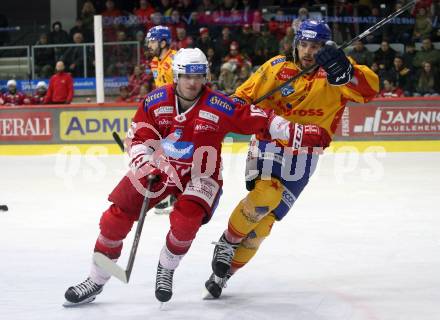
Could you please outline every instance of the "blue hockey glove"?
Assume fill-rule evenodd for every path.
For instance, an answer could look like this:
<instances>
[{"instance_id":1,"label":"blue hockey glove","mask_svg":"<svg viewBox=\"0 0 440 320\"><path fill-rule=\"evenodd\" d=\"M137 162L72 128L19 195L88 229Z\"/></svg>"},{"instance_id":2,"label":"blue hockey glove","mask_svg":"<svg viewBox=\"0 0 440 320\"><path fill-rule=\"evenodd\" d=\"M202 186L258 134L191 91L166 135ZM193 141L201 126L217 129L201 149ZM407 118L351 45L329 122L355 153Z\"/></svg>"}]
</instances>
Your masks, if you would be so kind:
<instances>
[{"instance_id":1,"label":"blue hockey glove","mask_svg":"<svg viewBox=\"0 0 440 320\"><path fill-rule=\"evenodd\" d=\"M319 65L327 72L327 79L330 84L338 86L347 84L351 79L353 77L354 71L353 67L348 59L342 49L335 48L335 47L330 45L326 45L319 50L316 56L316 60Z\"/></svg>"}]
</instances>

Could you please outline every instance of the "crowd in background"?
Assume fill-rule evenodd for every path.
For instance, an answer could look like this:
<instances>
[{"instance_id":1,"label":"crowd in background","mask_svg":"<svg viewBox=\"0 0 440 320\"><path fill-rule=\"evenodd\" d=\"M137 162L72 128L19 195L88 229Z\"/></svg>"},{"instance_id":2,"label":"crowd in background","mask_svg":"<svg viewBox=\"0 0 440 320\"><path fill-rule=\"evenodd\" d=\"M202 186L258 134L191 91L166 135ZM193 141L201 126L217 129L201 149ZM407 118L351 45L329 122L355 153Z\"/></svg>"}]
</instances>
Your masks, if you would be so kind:
<instances>
[{"instance_id":1,"label":"crowd in background","mask_svg":"<svg viewBox=\"0 0 440 320\"><path fill-rule=\"evenodd\" d=\"M167 25L172 33L173 41L171 45L173 49L196 47L202 49L207 56L210 64L212 86L230 95L260 65L273 56L290 52L296 29L300 22L307 18L323 15L338 17L335 21L329 21L335 43L341 44L405 4L403 0L394 1L384 6L381 1L361 0L351 3L343 0L325 1L273 1L274 13L270 16L258 1L240 0L166 0L154 1L140 0L131 12L121 10L113 0L101 1L87 1L83 3L74 27L68 33L59 21L53 23L51 33L40 35L37 45L73 43L77 44L93 42L93 15L100 13L103 17L104 42L116 42L135 41L140 44L140 64L137 58L135 46L125 45L104 46L105 76L128 76L128 86L121 87L118 101L138 101L155 87L149 64L150 58L145 47L145 36L148 29L156 25ZM368 65L379 75L381 83L380 97L421 96L439 95L440 90L440 51L432 45L440 41L440 0L420 0L411 10L400 15L398 20L350 47L346 53L358 63ZM67 72L74 77L84 76L83 47L78 47L64 48L43 48L35 51L34 61L38 78L48 78L53 74L56 61L63 61ZM90 75L94 74L94 58L91 46L87 50L87 68ZM368 19L346 23L352 17L364 17ZM378 50L371 50L371 44L379 44ZM393 44L400 44L399 49L393 49ZM303 5L292 13L290 8L297 7Z\"/></svg>"}]
</instances>

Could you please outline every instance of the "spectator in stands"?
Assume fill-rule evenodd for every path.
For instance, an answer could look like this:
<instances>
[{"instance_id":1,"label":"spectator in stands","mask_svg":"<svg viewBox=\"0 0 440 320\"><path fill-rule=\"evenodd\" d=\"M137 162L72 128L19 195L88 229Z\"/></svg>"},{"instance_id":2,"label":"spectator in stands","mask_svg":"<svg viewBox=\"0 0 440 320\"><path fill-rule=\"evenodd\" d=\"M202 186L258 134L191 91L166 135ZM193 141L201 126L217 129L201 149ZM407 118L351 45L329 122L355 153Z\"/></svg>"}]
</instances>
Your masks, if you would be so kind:
<instances>
[{"instance_id":1,"label":"spectator in stands","mask_svg":"<svg viewBox=\"0 0 440 320\"><path fill-rule=\"evenodd\" d=\"M397 87L401 88L404 92L404 96L412 96L413 88L413 84L414 78L413 73L411 69L405 65L403 59L401 55L396 55L393 62L393 67L388 71L384 77L391 80L395 85Z\"/></svg>"},{"instance_id":2,"label":"spectator in stands","mask_svg":"<svg viewBox=\"0 0 440 320\"><path fill-rule=\"evenodd\" d=\"M73 98L74 91L73 84L73 79L70 73L65 73L65 66L63 61L58 61L55 66L56 72L50 79L49 84L48 90L44 102L46 104L70 104Z\"/></svg>"},{"instance_id":3,"label":"spectator in stands","mask_svg":"<svg viewBox=\"0 0 440 320\"><path fill-rule=\"evenodd\" d=\"M419 41L424 38L430 36L430 34L432 30L432 23L431 19L427 16L427 13L425 8L422 7L418 9L418 12L416 17L415 22L413 33L413 41Z\"/></svg>"},{"instance_id":4,"label":"spectator in stands","mask_svg":"<svg viewBox=\"0 0 440 320\"><path fill-rule=\"evenodd\" d=\"M129 93L130 97L137 96L139 93L141 85L146 84L144 83L151 82L151 84L154 80L152 74L146 74L143 66L137 64L134 68L133 74L129 77L128 86Z\"/></svg>"},{"instance_id":5,"label":"spectator in stands","mask_svg":"<svg viewBox=\"0 0 440 320\"><path fill-rule=\"evenodd\" d=\"M143 25L148 22L149 18L150 18L151 14L155 12L155 8L151 5L150 1L146 0L140 0L139 3L139 8L135 9L133 13L137 17L138 21L138 23Z\"/></svg>"},{"instance_id":6,"label":"spectator in stands","mask_svg":"<svg viewBox=\"0 0 440 320\"><path fill-rule=\"evenodd\" d=\"M348 56L349 56L355 60L357 64L365 65L370 66L373 61L373 54L369 51L366 48L361 40L359 40L355 42L354 43L353 49L348 52Z\"/></svg>"},{"instance_id":7,"label":"spectator in stands","mask_svg":"<svg viewBox=\"0 0 440 320\"><path fill-rule=\"evenodd\" d=\"M93 40L93 35L91 34L91 30L87 29L83 24L83 20L81 18L77 18L79 19L76 19L74 27L72 27L69 33L70 40L74 42L75 44L75 40L74 38L75 34L80 33L83 37L83 42L92 42Z\"/></svg>"},{"instance_id":8,"label":"spectator in stands","mask_svg":"<svg viewBox=\"0 0 440 320\"><path fill-rule=\"evenodd\" d=\"M34 47L34 59L35 71L36 77L45 79L49 78L53 71L53 66L55 62L55 53L53 48L40 48ZM44 33L40 35L38 42L37 40L36 45L48 45L48 35Z\"/></svg>"},{"instance_id":9,"label":"spectator in stands","mask_svg":"<svg viewBox=\"0 0 440 320\"><path fill-rule=\"evenodd\" d=\"M223 57L227 55L228 51L229 51L230 45L233 40L230 29L230 28L226 26L222 29L221 33L222 33L221 37L216 43L215 52L220 56L218 57Z\"/></svg>"},{"instance_id":10,"label":"spectator in stands","mask_svg":"<svg viewBox=\"0 0 440 320\"><path fill-rule=\"evenodd\" d=\"M186 25L181 18L180 12L176 9L173 9L171 13L170 17L166 17L165 22L166 20L166 25L167 25L171 32L172 38L175 39L177 38L177 28L186 28Z\"/></svg>"},{"instance_id":11,"label":"spectator in stands","mask_svg":"<svg viewBox=\"0 0 440 320\"><path fill-rule=\"evenodd\" d=\"M440 24L439 27L438 28L433 30L432 32L431 39L434 42L440 42ZM440 21L438 22L440 23Z\"/></svg>"},{"instance_id":12,"label":"spectator in stands","mask_svg":"<svg viewBox=\"0 0 440 320\"><path fill-rule=\"evenodd\" d=\"M107 0L105 3L105 5L106 9L100 14L104 17L111 17L113 18L118 17L122 15L122 12L118 9L115 6L115 2L112 0Z\"/></svg>"},{"instance_id":13,"label":"spectator in stands","mask_svg":"<svg viewBox=\"0 0 440 320\"><path fill-rule=\"evenodd\" d=\"M61 60L68 66L67 71L71 73L73 77L85 77L84 70L84 50L83 46L72 46L67 49L64 54ZM82 34L78 32L73 35L74 44L82 44L84 39Z\"/></svg>"},{"instance_id":14,"label":"spectator in stands","mask_svg":"<svg viewBox=\"0 0 440 320\"><path fill-rule=\"evenodd\" d=\"M218 81L219 89L221 91L228 95L234 93L237 86L238 76L234 73L237 68L237 66L231 62L227 62L222 64Z\"/></svg>"},{"instance_id":15,"label":"spectator in stands","mask_svg":"<svg viewBox=\"0 0 440 320\"><path fill-rule=\"evenodd\" d=\"M416 82L416 86L414 96L439 96L439 79L438 72L433 71L432 64L429 62L423 62L423 68L420 72L418 78Z\"/></svg>"},{"instance_id":16,"label":"spectator in stands","mask_svg":"<svg viewBox=\"0 0 440 320\"><path fill-rule=\"evenodd\" d=\"M221 60L217 53L216 53L214 48L211 47L207 49L207 53L206 54L209 66L210 73L211 75L211 79L215 80L216 79L218 78L220 71Z\"/></svg>"},{"instance_id":17,"label":"spectator in stands","mask_svg":"<svg viewBox=\"0 0 440 320\"><path fill-rule=\"evenodd\" d=\"M139 94L133 97L132 98L133 102L142 102L145 98L145 96L153 90L153 84L149 82L147 82L140 86Z\"/></svg>"},{"instance_id":18,"label":"spectator in stands","mask_svg":"<svg viewBox=\"0 0 440 320\"><path fill-rule=\"evenodd\" d=\"M160 11L163 15L164 16L170 16L173 9L173 5L171 1L172 0L160 0L159 6L158 7L158 11ZM157 23L160 24L161 22Z\"/></svg>"},{"instance_id":19,"label":"spectator in stands","mask_svg":"<svg viewBox=\"0 0 440 320\"><path fill-rule=\"evenodd\" d=\"M414 67L413 63L414 57L415 59L416 53L415 45L412 41L405 46L405 52L403 55L403 60L405 65L408 66Z\"/></svg>"},{"instance_id":20,"label":"spectator in stands","mask_svg":"<svg viewBox=\"0 0 440 320\"><path fill-rule=\"evenodd\" d=\"M95 8L92 2L90 1L85 1L81 10L80 18L82 21L83 28L84 28L87 41L93 42L94 38L94 16L96 12Z\"/></svg>"},{"instance_id":21,"label":"spectator in stands","mask_svg":"<svg viewBox=\"0 0 440 320\"><path fill-rule=\"evenodd\" d=\"M193 46L193 41L192 37L188 36L186 32L186 29L180 27L176 29L177 35L177 40L172 43L171 48L177 50L181 48L192 48Z\"/></svg>"},{"instance_id":22,"label":"spectator in stands","mask_svg":"<svg viewBox=\"0 0 440 320\"><path fill-rule=\"evenodd\" d=\"M252 73L252 68L250 64L244 64L239 70L237 79L236 88L246 81L251 75Z\"/></svg>"},{"instance_id":23,"label":"spectator in stands","mask_svg":"<svg viewBox=\"0 0 440 320\"><path fill-rule=\"evenodd\" d=\"M389 29L389 36L392 42L394 42L406 44L410 42L413 34L413 25L411 24L399 23L395 22L391 22ZM411 15L408 10L399 15L399 21L410 21ZM403 1L396 1L394 11L398 11L403 7L404 3Z\"/></svg>"},{"instance_id":24,"label":"spectator in stands","mask_svg":"<svg viewBox=\"0 0 440 320\"><path fill-rule=\"evenodd\" d=\"M254 54L254 46L256 39L256 37L252 29L250 24L244 24L240 34L238 36L238 40L239 46L241 49L242 54L243 54L248 57L252 57Z\"/></svg>"},{"instance_id":25,"label":"spectator in stands","mask_svg":"<svg viewBox=\"0 0 440 320\"><path fill-rule=\"evenodd\" d=\"M30 99L24 94L18 91L17 90L17 84L15 80L12 79L7 82L7 91L2 95L0 95L0 105L13 106L21 105L30 103Z\"/></svg>"},{"instance_id":26,"label":"spectator in stands","mask_svg":"<svg viewBox=\"0 0 440 320\"><path fill-rule=\"evenodd\" d=\"M378 21L382 20L382 16L380 11L378 7L374 6L371 10L371 16L374 23L368 24L362 24L358 27L360 27L360 31L362 32L371 27ZM380 43L383 36L383 33L379 32L374 32L367 35L364 39L365 43Z\"/></svg>"},{"instance_id":27,"label":"spectator in stands","mask_svg":"<svg viewBox=\"0 0 440 320\"><path fill-rule=\"evenodd\" d=\"M270 34L267 26L264 24L261 28L261 36L257 38L255 45L255 58L254 65L260 65L274 56L278 54L279 43L274 36Z\"/></svg>"},{"instance_id":28,"label":"spectator in stands","mask_svg":"<svg viewBox=\"0 0 440 320\"><path fill-rule=\"evenodd\" d=\"M133 102L133 100L129 93L129 88L126 86L120 86L119 89L119 95L116 99L115 102Z\"/></svg>"},{"instance_id":29,"label":"spectator in stands","mask_svg":"<svg viewBox=\"0 0 440 320\"><path fill-rule=\"evenodd\" d=\"M233 41L230 45L230 49L229 54L222 60L225 62L229 62L233 64L234 64L236 69L240 69L245 63L251 64L247 57L241 54L240 50L239 49L239 45L237 41Z\"/></svg>"},{"instance_id":30,"label":"spectator in stands","mask_svg":"<svg viewBox=\"0 0 440 320\"><path fill-rule=\"evenodd\" d=\"M39 81L36 86L36 89L33 96L32 95L31 103L35 105L44 104L45 97L47 92L47 86L45 82L43 81Z\"/></svg>"},{"instance_id":31,"label":"spectator in stands","mask_svg":"<svg viewBox=\"0 0 440 320\"><path fill-rule=\"evenodd\" d=\"M393 62L394 58L396 54L396 51L390 47L388 41L384 40L382 40L380 48L376 51L374 53L374 61L378 63L380 69L382 69L386 70L390 68Z\"/></svg>"},{"instance_id":32,"label":"spectator in stands","mask_svg":"<svg viewBox=\"0 0 440 320\"><path fill-rule=\"evenodd\" d=\"M210 15L213 11L217 10L217 5L211 0L202 0L197 9L198 12L202 14L206 13L206 14Z\"/></svg>"},{"instance_id":33,"label":"spectator in stands","mask_svg":"<svg viewBox=\"0 0 440 320\"><path fill-rule=\"evenodd\" d=\"M286 35L281 39L279 47L279 53L283 55L285 55L291 52L292 48L292 45L295 35L294 31L292 27L287 27L286 30ZM252 57L252 55L249 56Z\"/></svg>"},{"instance_id":34,"label":"spectator in stands","mask_svg":"<svg viewBox=\"0 0 440 320\"><path fill-rule=\"evenodd\" d=\"M52 44L64 44L70 42L68 33L64 30L63 31L62 25L60 21L57 21L52 24L52 32L50 32L49 37L49 42Z\"/></svg>"},{"instance_id":35,"label":"spectator in stands","mask_svg":"<svg viewBox=\"0 0 440 320\"><path fill-rule=\"evenodd\" d=\"M381 98L392 98L403 97L404 93L402 89L398 87L396 87L392 79L385 79L382 81L382 85L383 89L379 92L377 96Z\"/></svg>"},{"instance_id":36,"label":"spectator in stands","mask_svg":"<svg viewBox=\"0 0 440 320\"><path fill-rule=\"evenodd\" d=\"M109 66L107 69L107 75L112 76L128 76L130 73L134 64L135 54L135 48L133 45L121 44L110 46L108 60ZM127 41L127 37L125 32L121 30L117 32L117 42L123 42Z\"/></svg>"},{"instance_id":37,"label":"spectator in stands","mask_svg":"<svg viewBox=\"0 0 440 320\"><path fill-rule=\"evenodd\" d=\"M209 33L209 29L205 27L199 28L199 32L200 36L196 39L195 43L195 47L199 48L200 49L206 54L207 54L208 48L212 48L215 46L214 42L211 38Z\"/></svg>"},{"instance_id":38,"label":"spectator in stands","mask_svg":"<svg viewBox=\"0 0 440 320\"><path fill-rule=\"evenodd\" d=\"M294 35L296 33L300 24L305 20L309 18L309 13L307 8L305 7L301 7L298 11L298 17L293 20L291 28L292 27L294 31Z\"/></svg>"},{"instance_id":39,"label":"spectator in stands","mask_svg":"<svg viewBox=\"0 0 440 320\"><path fill-rule=\"evenodd\" d=\"M414 58L413 63L414 67L419 68L423 67L422 66L423 62L428 62L433 66L436 68L440 68L440 51L435 49L432 44L431 40L429 37L425 37L422 42L422 46L421 50L417 52Z\"/></svg>"}]
</instances>

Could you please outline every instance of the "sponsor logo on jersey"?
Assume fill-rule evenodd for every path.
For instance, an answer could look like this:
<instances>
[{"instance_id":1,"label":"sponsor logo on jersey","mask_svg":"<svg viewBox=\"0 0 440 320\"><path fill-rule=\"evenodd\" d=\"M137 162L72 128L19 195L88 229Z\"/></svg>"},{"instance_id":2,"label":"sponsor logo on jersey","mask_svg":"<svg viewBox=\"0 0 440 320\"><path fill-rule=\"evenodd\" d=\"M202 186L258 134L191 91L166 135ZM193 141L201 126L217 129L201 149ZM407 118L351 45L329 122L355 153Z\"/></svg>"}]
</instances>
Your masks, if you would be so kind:
<instances>
[{"instance_id":1,"label":"sponsor logo on jersey","mask_svg":"<svg viewBox=\"0 0 440 320\"><path fill-rule=\"evenodd\" d=\"M196 119L195 121L194 132L218 132L219 130L219 129L218 125L215 125L199 119Z\"/></svg>"},{"instance_id":2,"label":"sponsor logo on jersey","mask_svg":"<svg viewBox=\"0 0 440 320\"><path fill-rule=\"evenodd\" d=\"M170 126L172 125L172 121L169 119L165 118L161 118L156 121L159 126Z\"/></svg>"},{"instance_id":3,"label":"sponsor logo on jersey","mask_svg":"<svg viewBox=\"0 0 440 320\"><path fill-rule=\"evenodd\" d=\"M298 70L290 68L284 68L277 74L276 79L280 80L285 81L295 76L298 72Z\"/></svg>"},{"instance_id":4,"label":"sponsor logo on jersey","mask_svg":"<svg viewBox=\"0 0 440 320\"><path fill-rule=\"evenodd\" d=\"M199 117L204 119L209 120L215 123L218 123L219 121L219 116L216 115L210 112L204 111L205 110L200 110L199 113Z\"/></svg>"},{"instance_id":5,"label":"sponsor logo on jersey","mask_svg":"<svg viewBox=\"0 0 440 320\"><path fill-rule=\"evenodd\" d=\"M155 110L154 109L154 113L157 118L159 115L168 114L172 114L174 110L174 107L172 106L162 106Z\"/></svg>"},{"instance_id":6,"label":"sponsor logo on jersey","mask_svg":"<svg viewBox=\"0 0 440 320\"><path fill-rule=\"evenodd\" d=\"M152 72L154 79L157 79L158 77L158 71L157 70L153 70Z\"/></svg>"},{"instance_id":7,"label":"sponsor logo on jersey","mask_svg":"<svg viewBox=\"0 0 440 320\"><path fill-rule=\"evenodd\" d=\"M247 102L245 100L235 96L231 99L235 102L234 103L242 104L246 104Z\"/></svg>"},{"instance_id":8,"label":"sponsor logo on jersey","mask_svg":"<svg viewBox=\"0 0 440 320\"><path fill-rule=\"evenodd\" d=\"M144 102L145 110L158 103L166 100L167 98L167 94L166 89L158 89L147 95Z\"/></svg>"},{"instance_id":9,"label":"sponsor logo on jersey","mask_svg":"<svg viewBox=\"0 0 440 320\"><path fill-rule=\"evenodd\" d=\"M321 109L294 109L289 111L284 115L288 116L293 115L304 117L302 116L323 116L324 114L324 110L320 108Z\"/></svg>"},{"instance_id":10,"label":"sponsor logo on jersey","mask_svg":"<svg viewBox=\"0 0 440 320\"><path fill-rule=\"evenodd\" d=\"M160 142L164 151L165 155L175 159L187 159L191 158L194 152L194 145L192 142L182 141L181 142L173 141L170 139L165 139Z\"/></svg>"},{"instance_id":11,"label":"sponsor logo on jersey","mask_svg":"<svg viewBox=\"0 0 440 320\"><path fill-rule=\"evenodd\" d=\"M292 86L288 85L290 86L288 86L281 88L281 95L284 97L288 96L296 91L295 90Z\"/></svg>"},{"instance_id":12,"label":"sponsor logo on jersey","mask_svg":"<svg viewBox=\"0 0 440 320\"><path fill-rule=\"evenodd\" d=\"M290 208L291 208L296 200L296 198L293 193L292 193L286 188L285 187L282 195L282 199L285 204Z\"/></svg>"},{"instance_id":13,"label":"sponsor logo on jersey","mask_svg":"<svg viewBox=\"0 0 440 320\"><path fill-rule=\"evenodd\" d=\"M233 115L235 108L234 104L229 100L226 98L220 96L214 95L210 95L207 99L207 105L218 110L219 111L224 113L228 115L229 116Z\"/></svg>"},{"instance_id":14,"label":"sponsor logo on jersey","mask_svg":"<svg viewBox=\"0 0 440 320\"><path fill-rule=\"evenodd\" d=\"M286 61L286 58L284 57L280 58L278 58L274 60L271 62L271 66L274 66L275 65Z\"/></svg>"}]
</instances>

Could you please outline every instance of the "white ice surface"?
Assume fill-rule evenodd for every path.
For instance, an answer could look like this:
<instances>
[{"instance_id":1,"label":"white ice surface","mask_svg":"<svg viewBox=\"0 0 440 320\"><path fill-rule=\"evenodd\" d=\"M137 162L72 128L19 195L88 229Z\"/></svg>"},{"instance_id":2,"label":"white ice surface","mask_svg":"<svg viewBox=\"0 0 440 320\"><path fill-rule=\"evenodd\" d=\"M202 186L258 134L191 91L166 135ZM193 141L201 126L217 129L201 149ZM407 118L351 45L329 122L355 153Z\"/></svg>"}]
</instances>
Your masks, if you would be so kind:
<instances>
[{"instance_id":1,"label":"white ice surface","mask_svg":"<svg viewBox=\"0 0 440 320\"><path fill-rule=\"evenodd\" d=\"M233 277L220 300L208 301L201 299L205 281L209 275L213 244L226 226L229 213L245 192L242 176L245 155L226 155L224 195L211 222L202 227L190 251L177 270L174 279L174 296L162 312L154 296L154 284L158 256L169 226L168 217L148 214L132 276L128 285L112 278L94 303L78 308L62 308L66 288L83 280L88 274L94 242L98 233L99 218L108 205L107 196L124 172L125 160L122 156L95 157L91 156L52 156L16 157L0 156L0 204L8 204L9 212L0 212L0 320L43 319L97 319L101 320L158 319L221 319L370 320L440 320L440 153L395 153L391 154L329 154L321 159L319 169L287 217L273 227L273 232L251 263ZM125 267L132 238L126 240L120 263Z\"/></svg>"}]
</instances>

